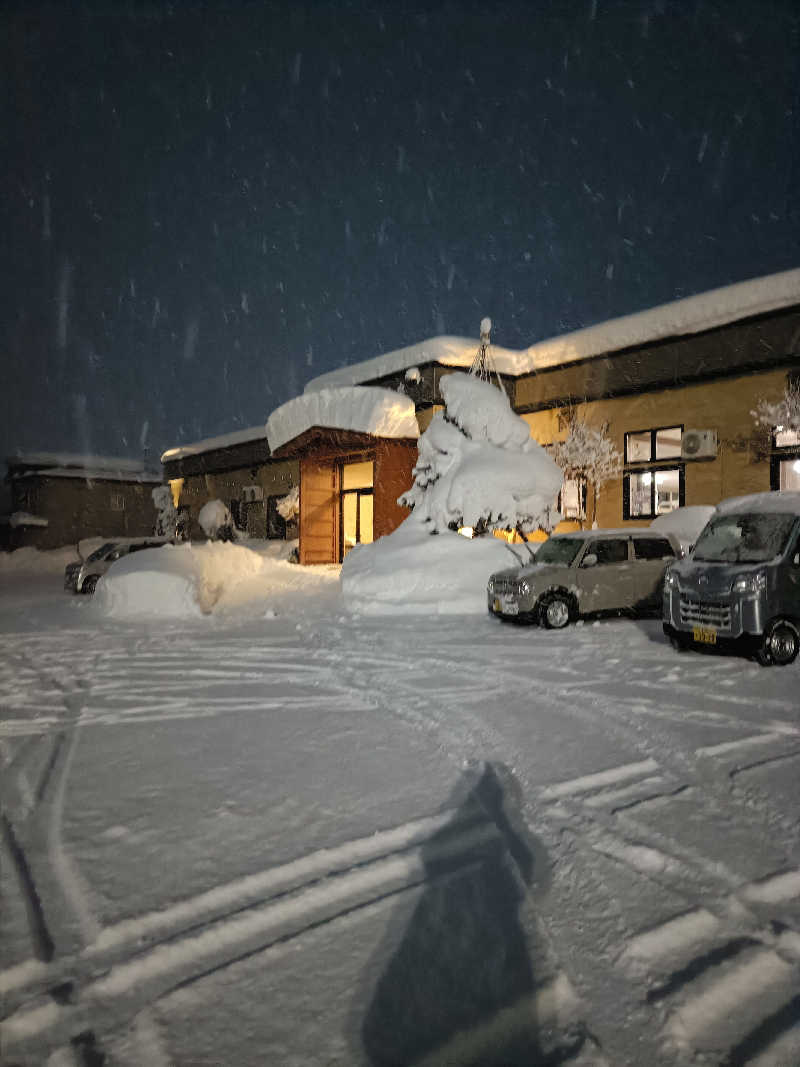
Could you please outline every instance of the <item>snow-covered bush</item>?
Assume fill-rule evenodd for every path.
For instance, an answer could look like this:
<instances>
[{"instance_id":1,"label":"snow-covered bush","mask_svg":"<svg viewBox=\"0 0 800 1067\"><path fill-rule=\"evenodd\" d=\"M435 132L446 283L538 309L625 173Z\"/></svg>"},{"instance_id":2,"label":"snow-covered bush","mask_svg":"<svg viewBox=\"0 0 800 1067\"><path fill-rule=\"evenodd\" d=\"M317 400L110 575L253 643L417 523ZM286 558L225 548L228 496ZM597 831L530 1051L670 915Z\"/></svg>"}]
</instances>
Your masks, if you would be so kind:
<instances>
[{"instance_id":1,"label":"snow-covered bush","mask_svg":"<svg viewBox=\"0 0 800 1067\"><path fill-rule=\"evenodd\" d=\"M206 536L211 540L230 540L233 529L233 521L230 509L221 501L216 499L207 502L201 509L198 516L198 521Z\"/></svg>"},{"instance_id":2,"label":"snow-covered bush","mask_svg":"<svg viewBox=\"0 0 800 1067\"><path fill-rule=\"evenodd\" d=\"M595 429L574 414L569 418L566 439L554 445L553 454L555 461L562 470L566 479L576 481L581 488L590 487L593 492L592 523L596 520L597 501L602 487L622 472L622 456L608 436L604 428Z\"/></svg>"},{"instance_id":3,"label":"snow-covered bush","mask_svg":"<svg viewBox=\"0 0 800 1067\"><path fill-rule=\"evenodd\" d=\"M760 399L756 408L750 412L757 425L777 432L789 430L800 431L800 385L789 385L780 399L773 402L768 401L764 398Z\"/></svg>"},{"instance_id":4,"label":"snow-covered bush","mask_svg":"<svg viewBox=\"0 0 800 1067\"><path fill-rule=\"evenodd\" d=\"M277 501L277 511L286 522L290 521L299 517L300 505L300 493L299 486L294 486L289 493Z\"/></svg>"},{"instance_id":5,"label":"snow-covered bush","mask_svg":"<svg viewBox=\"0 0 800 1067\"><path fill-rule=\"evenodd\" d=\"M177 513L175 508L171 488L167 485L159 485L152 489L152 498L157 514L154 530L155 536L175 537L177 521Z\"/></svg>"},{"instance_id":6,"label":"snow-covered bush","mask_svg":"<svg viewBox=\"0 0 800 1067\"><path fill-rule=\"evenodd\" d=\"M398 501L413 510L412 518L433 534L468 526L480 532L496 529L530 531L540 527L551 528L557 519L554 506L563 478L560 468L530 436L529 425L512 411L507 396L494 386L475 377L454 372L441 380L440 388L447 409L435 415L419 441L413 486Z\"/></svg>"}]
</instances>

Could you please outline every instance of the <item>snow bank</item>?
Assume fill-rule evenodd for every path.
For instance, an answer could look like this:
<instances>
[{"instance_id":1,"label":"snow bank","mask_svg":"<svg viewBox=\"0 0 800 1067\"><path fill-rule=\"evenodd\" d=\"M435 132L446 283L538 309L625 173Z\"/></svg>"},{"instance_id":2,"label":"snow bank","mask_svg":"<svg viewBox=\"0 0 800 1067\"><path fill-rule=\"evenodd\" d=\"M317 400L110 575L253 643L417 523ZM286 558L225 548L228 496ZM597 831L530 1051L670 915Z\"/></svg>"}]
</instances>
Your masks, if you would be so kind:
<instances>
[{"instance_id":1,"label":"snow bank","mask_svg":"<svg viewBox=\"0 0 800 1067\"><path fill-rule=\"evenodd\" d=\"M377 387L343 387L304 394L289 401L274 411L269 417L267 424L268 445L273 452L314 426L353 431L386 438L417 438L419 434L414 402L408 397L394 391Z\"/></svg>"},{"instance_id":2,"label":"snow bank","mask_svg":"<svg viewBox=\"0 0 800 1067\"><path fill-rule=\"evenodd\" d=\"M651 529L664 533L673 533L680 541L684 551L688 551L689 546L695 543L703 529L715 511L714 506L703 506L698 505L680 507L668 513L656 517L651 524Z\"/></svg>"},{"instance_id":3,"label":"snow bank","mask_svg":"<svg viewBox=\"0 0 800 1067\"><path fill-rule=\"evenodd\" d=\"M341 569L341 586L345 605L350 611L369 615L402 614L481 614L486 612L486 586L489 576L494 572L514 565L515 556L504 542L494 537L469 539L451 531L432 536L424 525L412 515L393 532L370 545L358 546L347 555ZM524 552L522 545L516 552Z\"/></svg>"},{"instance_id":4,"label":"snow bank","mask_svg":"<svg viewBox=\"0 0 800 1067\"><path fill-rule=\"evenodd\" d=\"M251 547L223 542L167 546L131 554L114 563L98 585L94 600L100 613L119 620L195 618L210 614L219 615L274 617L278 614L297 613L304 603L325 610L324 593L338 594L338 568L303 568L286 561L297 541L271 543L260 541Z\"/></svg>"},{"instance_id":5,"label":"snow bank","mask_svg":"<svg viewBox=\"0 0 800 1067\"><path fill-rule=\"evenodd\" d=\"M233 592L238 585L259 575L263 567L262 558L250 549L228 543L215 543L201 545L168 545L127 555L113 565L99 583L95 595L95 602L102 613L115 618L154 616L177 618L197 616L212 612L224 596Z\"/></svg>"}]
</instances>

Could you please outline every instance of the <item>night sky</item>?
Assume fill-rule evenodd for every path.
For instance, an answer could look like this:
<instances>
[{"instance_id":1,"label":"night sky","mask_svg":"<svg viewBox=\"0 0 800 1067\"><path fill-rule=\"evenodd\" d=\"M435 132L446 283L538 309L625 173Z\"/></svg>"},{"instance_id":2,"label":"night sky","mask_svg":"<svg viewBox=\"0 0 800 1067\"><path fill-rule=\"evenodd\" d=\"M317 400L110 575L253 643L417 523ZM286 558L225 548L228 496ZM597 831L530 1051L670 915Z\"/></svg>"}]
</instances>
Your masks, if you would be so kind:
<instances>
[{"instance_id":1,"label":"night sky","mask_svg":"<svg viewBox=\"0 0 800 1067\"><path fill-rule=\"evenodd\" d=\"M599 1L398 3L24 4L1 13L3 279L0 285L0 457L21 450L64 450L156 458L165 447L258 423L315 375L442 332L476 337L482 315L493 317L495 342L512 348L699 291L800 265L798 90L800 83L800 6L796 0Z\"/></svg>"}]
</instances>

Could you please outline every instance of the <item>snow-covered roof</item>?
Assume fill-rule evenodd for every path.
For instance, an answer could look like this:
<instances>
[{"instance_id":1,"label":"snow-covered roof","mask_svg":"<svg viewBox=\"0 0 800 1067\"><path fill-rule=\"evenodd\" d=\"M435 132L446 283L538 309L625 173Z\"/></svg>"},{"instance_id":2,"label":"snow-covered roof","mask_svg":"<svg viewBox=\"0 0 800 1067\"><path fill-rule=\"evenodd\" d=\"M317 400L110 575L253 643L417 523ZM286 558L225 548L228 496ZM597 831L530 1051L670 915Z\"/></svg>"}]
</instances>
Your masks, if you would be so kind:
<instances>
[{"instance_id":1,"label":"snow-covered roof","mask_svg":"<svg viewBox=\"0 0 800 1067\"><path fill-rule=\"evenodd\" d=\"M75 469L82 470L86 469L121 472L144 473L144 465L141 459L99 456L90 454L83 454L52 452L21 452L7 458L7 464L14 467Z\"/></svg>"},{"instance_id":2,"label":"snow-covered roof","mask_svg":"<svg viewBox=\"0 0 800 1067\"><path fill-rule=\"evenodd\" d=\"M169 449L162 454L161 461L163 463L201 454L211 451L267 438L265 424L261 423L255 426L208 438L184 445Z\"/></svg>"},{"instance_id":3,"label":"snow-covered roof","mask_svg":"<svg viewBox=\"0 0 800 1067\"><path fill-rule=\"evenodd\" d=\"M795 269L716 289L611 320L536 343L523 350L509 350L492 345L491 352L498 371L513 376L581 360L672 337L696 333L800 303L800 269ZM479 341L456 337L445 336L432 338L314 378L305 387L306 394L334 386L355 384L376 379L420 365L432 363L456 367L470 366L478 349Z\"/></svg>"},{"instance_id":4,"label":"snow-covered roof","mask_svg":"<svg viewBox=\"0 0 800 1067\"><path fill-rule=\"evenodd\" d=\"M413 400L403 394L377 387L343 387L306 393L289 401L274 411L267 421L267 436L270 449L274 452L288 442L315 426L364 433L383 438L418 438L419 432Z\"/></svg>"},{"instance_id":5,"label":"snow-covered roof","mask_svg":"<svg viewBox=\"0 0 800 1067\"><path fill-rule=\"evenodd\" d=\"M37 467L30 469L15 471L12 477L16 480L31 477L39 477L77 479L91 481L111 481L145 483L152 483L157 484L162 482L162 475L156 472L141 470L118 470L102 467L58 467L46 468Z\"/></svg>"}]
</instances>

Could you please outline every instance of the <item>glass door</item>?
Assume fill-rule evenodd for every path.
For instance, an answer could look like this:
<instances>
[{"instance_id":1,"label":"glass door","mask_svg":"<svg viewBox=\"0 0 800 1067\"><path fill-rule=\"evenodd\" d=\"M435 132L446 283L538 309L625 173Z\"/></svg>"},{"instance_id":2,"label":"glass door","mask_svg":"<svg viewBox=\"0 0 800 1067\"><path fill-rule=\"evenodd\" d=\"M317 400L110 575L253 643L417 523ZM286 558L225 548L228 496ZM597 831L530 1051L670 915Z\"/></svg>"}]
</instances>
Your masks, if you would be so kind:
<instances>
[{"instance_id":1,"label":"glass door","mask_svg":"<svg viewBox=\"0 0 800 1067\"><path fill-rule=\"evenodd\" d=\"M357 544L371 543L373 539L373 461L363 461L358 463L343 464L341 470L340 513L341 550L342 558Z\"/></svg>"}]
</instances>

